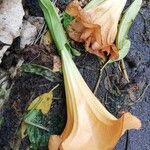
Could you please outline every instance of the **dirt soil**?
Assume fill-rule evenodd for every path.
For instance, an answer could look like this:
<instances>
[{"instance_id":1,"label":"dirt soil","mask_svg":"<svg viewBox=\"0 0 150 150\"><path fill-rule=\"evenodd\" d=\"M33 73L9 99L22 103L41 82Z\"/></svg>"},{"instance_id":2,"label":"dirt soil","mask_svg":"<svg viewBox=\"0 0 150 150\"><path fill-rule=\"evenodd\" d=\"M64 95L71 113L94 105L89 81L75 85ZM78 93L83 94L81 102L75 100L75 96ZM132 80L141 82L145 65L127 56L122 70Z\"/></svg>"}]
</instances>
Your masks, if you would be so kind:
<instances>
[{"instance_id":1,"label":"dirt soil","mask_svg":"<svg viewBox=\"0 0 150 150\"><path fill-rule=\"evenodd\" d=\"M105 105L108 110L116 116L119 116L122 111L129 111L139 117L142 121L142 129L138 131L129 131L122 137L120 141L116 147L116 150L150 150L150 98L150 91L149 87L150 81L150 2L145 0L139 14L138 15L135 20L130 31L129 36L132 42L131 48L129 53L125 59L125 63L130 81L130 83L127 83L119 69L118 62L107 66L102 75L101 82L96 94L100 101ZM13 80L14 84L9 97L2 112L1 113L4 119L0 132L0 149L7 150L15 149L15 145L17 140L17 132L27 107L28 107L32 100L36 98L39 95L46 92L57 84L49 81L40 76L27 73L21 73ZM83 77L91 89L94 90L98 79L101 66L96 56L83 52L83 47L79 44L75 44L75 48L77 48L81 53L80 57L75 58L75 62L81 73ZM51 132L53 134L59 134L63 131L66 121L66 108L64 87L62 82L59 87L54 94L59 99L54 99L53 102L50 114L49 113L50 118L53 118L47 126L52 129ZM43 65L48 67L52 67L52 62L45 62L39 57L36 58L36 54L29 57L28 53L33 50L36 45L28 47L28 51L21 54L17 52L16 47L11 48L10 55L4 57L1 66L2 68L7 69L12 65L16 64L16 60L19 56L23 56L26 62L30 62ZM39 8L37 1L33 0L27 0L24 2L26 8L29 8L29 14L35 16L42 16L42 12ZM26 150L29 144L29 140L26 138L20 142L19 150ZM58 0L56 4L62 11L65 7L67 2ZM20 41L17 39L16 44ZM132 3L129 0L128 3ZM42 49L46 49L44 46ZM53 45L53 49L55 49Z\"/></svg>"}]
</instances>

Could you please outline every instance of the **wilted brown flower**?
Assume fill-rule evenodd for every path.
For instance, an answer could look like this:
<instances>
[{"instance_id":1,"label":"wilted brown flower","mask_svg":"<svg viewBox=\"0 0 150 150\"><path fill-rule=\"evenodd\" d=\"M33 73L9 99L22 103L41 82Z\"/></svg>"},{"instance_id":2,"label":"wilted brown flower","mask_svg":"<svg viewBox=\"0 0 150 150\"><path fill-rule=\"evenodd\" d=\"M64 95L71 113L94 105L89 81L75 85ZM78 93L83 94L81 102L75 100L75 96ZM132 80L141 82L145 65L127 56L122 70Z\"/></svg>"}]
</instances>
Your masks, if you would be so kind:
<instances>
[{"instance_id":1,"label":"wilted brown flower","mask_svg":"<svg viewBox=\"0 0 150 150\"><path fill-rule=\"evenodd\" d=\"M123 9L126 3L126 0L107 0L102 3L99 4L86 10L81 8L78 1L76 0L67 5L66 12L72 16L76 17L75 18L68 27L67 30L70 37L74 40L78 42L82 42L85 43L85 47L88 52L95 54L101 58L105 59L106 56L110 56L110 59L117 59L118 57L118 51L115 45L115 40L117 32L118 23Z\"/></svg>"}]
</instances>

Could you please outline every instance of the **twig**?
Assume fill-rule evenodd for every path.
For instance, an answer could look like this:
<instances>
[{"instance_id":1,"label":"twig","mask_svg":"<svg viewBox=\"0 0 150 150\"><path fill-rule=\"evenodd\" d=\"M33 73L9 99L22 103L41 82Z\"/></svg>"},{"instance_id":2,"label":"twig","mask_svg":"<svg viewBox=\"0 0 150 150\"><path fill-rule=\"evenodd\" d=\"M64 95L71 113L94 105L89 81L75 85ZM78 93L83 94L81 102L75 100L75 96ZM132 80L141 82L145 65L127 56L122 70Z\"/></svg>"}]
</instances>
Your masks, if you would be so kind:
<instances>
[{"instance_id":1,"label":"twig","mask_svg":"<svg viewBox=\"0 0 150 150\"><path fill-rule=\"evenodd\" d=\"M40 41L40 45L42 43L43 37L46 33L48 30L47 31L47 26L45 26L43 30L43 34L42 32L39 38L41 38Z\"/></svg>"},{"instance_id":2,"label":"twig","mask_svg":"<svg viewBox=\"0 0 150 150\"><path fill-rule=\"evenodd\" d=\"M94 93L93 91L94 95L96 95L98 88L99 87L102 76L104 68L107 66L108 62L106 62L100 70L99 73L98 81L97 79L96 85L94 89Z\"/></svg>"},{"instance_id":3,"label":"twig","mask_svg":"<svg viewBox=\"0 0 150 150\"><path fill-rule=\"evenodd\" d=\"M138 102L142 100L143 96L144 96L146 91L150 85L149 83L145 88L143 92L136 102Z\"/></svg>"},{"instance_id":4,"label":"twig","mask_svg":"<svg viewBox=\"0 0 150 150\"><path fill-rule=\"evenodd\" d=\"M127 131L126 136L126 137L125 150L128 150L129 140L129 131Z\"/></svg>"},{"instance_id":5,"label":"twig","mask_svg":"<svg viewBox=\"0 0 150 150\"><path fill-rule=\"evenodd\" d=\"M63 98L60 97L53 97L54 100L59 100Z\"/></svg>"},{"instance_id":6,"label":"twig","mask_svg":"<svg viewBox=\"0 0 150 150\"><path fill-rule=\"evenodd\" d=\"M95 87L94 90L94 95L96 95L98 89L102 76L102 71L104 70L100 70L99 72L99 76Z\"/></svg>"},{"instance_id":7,"label":"twig","mask_svg":"<svg viewBox=\"0 0 150 150\"><path fill-rule=\"evenodd\" d=\"M36 56L28 63L30 64L40 56L40 52L38 52L37 56Z\"/></svg>"},{"instance_id":8,"label":"twig","mask_svg":"<svg viewBox=\"0 0 150 150\"><path fill-rule=\"evenodd\" d=\"M91 66L80 66L79 65L80 69L84 69L94 71L100 71L100 69L99 68L95 68Z\"/></svg>"},{"instance_id":9,"label":"twig","mask_svg":"<svg viewBox=\"0 0 150 150\"><path fill-rule=\"evenodd\" d=\"M46 27L46 23L43 23L43 25L36 38L34 42L32 43L35 44L36 44L41 37L43 33L42 32L45 28Z\"/></svg>"},{"instance_id":10,"label":"twig","mask_svg":"<svg viewBox=\"0 0 150 150\"><path fill-rule=\"evenodd\" d=\"M125 65L123 58L120 62L121 64L120 63L122 71L124 75L124 76L128 83L130 82L127 71Z\"/></svg>"}]
</instances>

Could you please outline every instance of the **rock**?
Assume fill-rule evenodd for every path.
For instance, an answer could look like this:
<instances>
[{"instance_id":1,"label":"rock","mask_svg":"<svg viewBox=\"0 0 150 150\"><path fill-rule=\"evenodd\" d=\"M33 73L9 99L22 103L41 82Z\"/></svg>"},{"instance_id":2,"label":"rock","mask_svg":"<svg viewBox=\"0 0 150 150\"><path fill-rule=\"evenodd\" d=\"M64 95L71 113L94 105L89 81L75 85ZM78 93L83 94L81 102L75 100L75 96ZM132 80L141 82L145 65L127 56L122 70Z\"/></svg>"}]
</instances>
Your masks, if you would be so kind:
<instances>
[{"instance_id":1,"label":"rock","mask_svg":"<svg viewBox=\"0 0 150 150\"><path fill-rule=\"evenodd\" d=\"M4 1L0 1L0 34L0 42L4 43L1 49L0 50L0 62L1 64L1 60L4 54L10 46L15 38L21 35L20 34L20 33L22 25L22 21L24 14L23 6L22 5L22 1L20 0L2 0Z\"/></svg>"},{"instance_id":2,"label":"rock","mask_svg":"<svg viewBox=\"0 0 150 150\"><path fill-rule=\"evenodd\" d=\"M29 22L28 21L24 21L23 23L22 32L21 30L21 35L20 48L22 48L22 50L25 46L33 43L36 37L37 33L37 28Z\"/></svg>"},{"instance_id":3,"label":"rock","mask_svg":"<svg viewBox=\"0 0 150 150\"><path fill-rule=\"evenodd\" d=\"M20 48L22 48L22 49L27 45L33 44L36 39L38 32L39 34L42 29L44 24L44 19L41 17L28 16L26 21L25 19L23 22L23 27L21 33L21 37Z\"/></svg>"}]
</instances>

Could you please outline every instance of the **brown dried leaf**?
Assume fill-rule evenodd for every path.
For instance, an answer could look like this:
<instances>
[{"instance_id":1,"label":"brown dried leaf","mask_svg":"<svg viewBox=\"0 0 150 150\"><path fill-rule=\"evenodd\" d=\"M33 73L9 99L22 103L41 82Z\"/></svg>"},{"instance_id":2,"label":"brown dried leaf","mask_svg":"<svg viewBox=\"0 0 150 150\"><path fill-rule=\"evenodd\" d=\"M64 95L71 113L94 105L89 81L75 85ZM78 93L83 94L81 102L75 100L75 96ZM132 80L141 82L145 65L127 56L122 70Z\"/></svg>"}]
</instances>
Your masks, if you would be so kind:
<instances>
[{"instance_id":1,"label":"brown dried leaf","mask_svg":"<svg viewBox=\"0 0 150 150\"><path fill-rule=\"evenodd\" d=\"M59 56L54 55L53 58L53 72L56 72L61 71L61 60Z\"/></svg>"},{"instance_id":2,"label":"brown dried leaf","mask_svg":"<svg viewBox=\"0 0 150 150\"><path fill-rule=\"evenodd\" d=\"M43 35L41 41L42 39L41 43L45 45L49 45L53 42L52 41L49 31L48 31Z\"/></svg>"}]
</instances>

